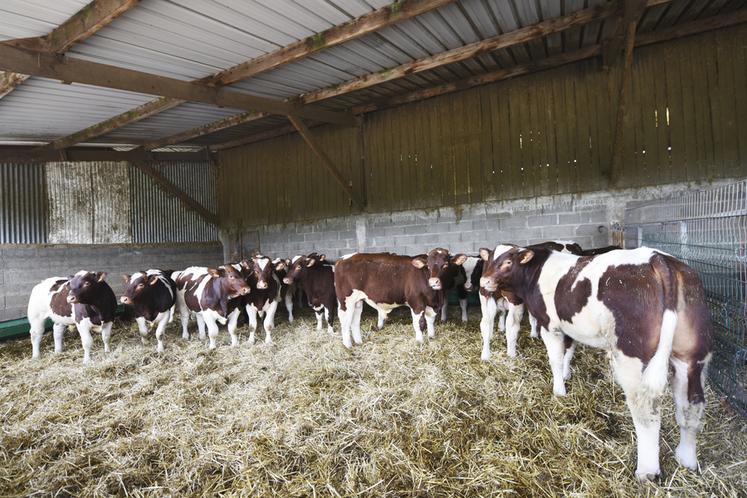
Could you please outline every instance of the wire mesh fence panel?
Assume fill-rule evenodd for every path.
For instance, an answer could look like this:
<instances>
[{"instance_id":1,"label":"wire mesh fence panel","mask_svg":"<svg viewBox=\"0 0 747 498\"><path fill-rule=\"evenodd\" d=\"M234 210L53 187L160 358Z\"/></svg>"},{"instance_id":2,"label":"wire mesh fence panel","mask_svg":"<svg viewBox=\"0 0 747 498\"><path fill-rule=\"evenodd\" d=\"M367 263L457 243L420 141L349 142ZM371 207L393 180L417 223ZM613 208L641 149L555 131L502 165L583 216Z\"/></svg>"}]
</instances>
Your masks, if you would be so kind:
<instances>
[{"instance_id":1,"label":"wire mesh fence panel","mask_svg":"<svg viewBox=\"0 0 747 498\"><path fill-rule=\"evenodd\" d=\"M747 179L723 186L671 195L665 198L639 203L625 209L625 248L644 246L660 249L684 261L699 272L705 288L714 326L714 353L709 369L709 377L715 388L723 393L741 414L747 416L747 303Z\"/></svg>"}]
</instances>

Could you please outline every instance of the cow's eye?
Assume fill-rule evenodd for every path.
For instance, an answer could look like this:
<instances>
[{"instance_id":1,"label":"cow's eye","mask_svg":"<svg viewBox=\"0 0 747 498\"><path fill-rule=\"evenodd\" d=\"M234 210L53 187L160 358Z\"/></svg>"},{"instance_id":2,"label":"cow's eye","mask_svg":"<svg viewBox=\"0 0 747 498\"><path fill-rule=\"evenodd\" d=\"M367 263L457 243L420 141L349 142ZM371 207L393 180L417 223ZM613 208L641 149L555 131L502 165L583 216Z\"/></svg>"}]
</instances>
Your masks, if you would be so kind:
<instances>
[{"instance_id":1,"label":"cow's eye","mask_svg":"<svg viewBox=\"0 0 747 498\"><path fill-rule=\"evenodd\" d=\"M297 270L300 270L301 268L300 264L299 266L298 264L296 267Z\"/></svg>"},{"instance_id":2,"label":"cow's eye","mask_svg":"<svg viewBox=\"0 0 747 498\"><path fill-rule=\"evenodd\" d=\"M233 279L235 278L233 274L230 274L229 277L229 279Z\"/></svg>"},{"instance_id":3,"label":"cow's eye","mask_svg":"<svg viewBox=\"0 0 747 498\"><path fill-rule=\"evenodd\" d=\"M142 288L145 286L143 285L145 284L141 283L139 284L138 284L137 288Z\"/></svg>"},{"instance_id":4,"label":"cow's eye","mask_svg":"<svg viewBox=\"0 0 747 498\"><path fill-rule=\"evenodd\" d=\"M82 285L85 287L89 287L90 286L90 282L86 282Z\"/></svg>"},{"instance_id":5,"label":"cow's eye","mask_svg":"<svg viewBox=\"0 0 747 498\"><path fill-rule=\"evenodd\" d=\"M448 268L449 264L448 266L448 263L445 264L441 267L444 269Z\"/></svg>"}]
</instances>

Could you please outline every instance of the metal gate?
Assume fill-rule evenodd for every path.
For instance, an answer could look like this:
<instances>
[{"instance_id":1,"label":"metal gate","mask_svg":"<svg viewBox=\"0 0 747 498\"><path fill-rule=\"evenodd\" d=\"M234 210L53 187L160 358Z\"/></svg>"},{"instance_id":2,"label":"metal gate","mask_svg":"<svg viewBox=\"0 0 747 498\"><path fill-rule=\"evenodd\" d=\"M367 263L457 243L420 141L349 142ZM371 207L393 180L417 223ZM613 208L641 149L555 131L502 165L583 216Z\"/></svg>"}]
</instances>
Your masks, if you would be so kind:
<instances>
[{"instance_id":1,"label":"metal gate","mask_svg":"<svg viewBox=\"0 0 747 498\"><path fill-rule=\"evenodd\" d=\"M747 415L747 347L745 332L747 328L747 306L745 302L747 291L747 179L718 187L673 194L665 198L639 203L625 210L625 248L646 246L660 249L684 261L700 273L706 292L714 324L715 340L713 358L709 368L709 378L716 389L727 396L732 405L743 415Z\"/></svg>"}]
</instances>

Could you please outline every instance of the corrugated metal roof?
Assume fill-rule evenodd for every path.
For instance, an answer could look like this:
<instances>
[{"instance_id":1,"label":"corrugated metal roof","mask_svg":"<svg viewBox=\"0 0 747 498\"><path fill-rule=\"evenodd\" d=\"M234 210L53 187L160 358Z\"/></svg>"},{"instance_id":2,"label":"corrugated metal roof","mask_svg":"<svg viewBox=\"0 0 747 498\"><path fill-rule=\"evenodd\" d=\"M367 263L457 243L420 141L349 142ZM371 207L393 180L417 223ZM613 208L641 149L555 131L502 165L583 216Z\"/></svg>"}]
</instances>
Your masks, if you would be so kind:
<instances>
[{"instance_id":1,"label":"corrugated metal roof","mask_svg":"<svg viewBox=\"0 0 747 498\"><path fill-rule=\"evenodd\" d=\"M200 78L277 49L389 4L389 0L146 0L70 50L73 56L186 80ZM231 88L272 98L289 98L417 59L591 6L604 4L606 0L462 0L450 5L238 83ZM33 77L0 101L0 140L49 140L75 132L151 99L149 96L56 83ZM325 107L339 108L460 79L595 44L611 29L611 22L597 22L531 42L403 78L324 102ZM0 7L0 37L35 36L50 31L85 4L85 0L30 1L5 0ZM117 130L95 141L138 143L206 124L239 111L186 104ZM641 22L640 31L647 31L741 7L739 2L720 0L675 0L648 9ZM263 129L286 120L273 118L247 124L192 141L196 143L216 143L227 137Z\"/></svg>"}]
</instances>

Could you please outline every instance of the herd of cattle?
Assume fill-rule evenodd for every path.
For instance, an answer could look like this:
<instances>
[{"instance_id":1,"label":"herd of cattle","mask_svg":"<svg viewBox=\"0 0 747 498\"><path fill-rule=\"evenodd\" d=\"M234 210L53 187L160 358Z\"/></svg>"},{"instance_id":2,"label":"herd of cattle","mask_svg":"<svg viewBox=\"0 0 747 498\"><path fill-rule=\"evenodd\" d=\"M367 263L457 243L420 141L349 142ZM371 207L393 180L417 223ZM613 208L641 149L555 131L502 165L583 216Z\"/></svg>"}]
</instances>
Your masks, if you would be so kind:
<instances>
[{"instance_id":1,"label":"herd of cattle","mask_svg":"<svg viewBox=\"0 0 747 498\"><path fill-rule=\"evenodd\" d=\"M264 318L265 341L270 344L277 305L283 300L292 323L294 294L301 291L316 314L318 331L326 320L329 333L333 333L335 315L339 316L343 344L349 348L362 342L360 322L364 301L377 310L380 329L392 308L409 306L416 340L422 343L424 329L430 338L435 337L435 320L438 313L446 320L446 292L454 288L458 292L463 321L467 321L467 296L477 291L481 305L482 360L488 360L495 319L499 315L499 329L506 331L508 356L515 357L519 325L526 308L534 337L540 335L545 345L553 378L553 394L563 396L576 342L607 350L616 380L624 390L636 431L638 460L636 474L643 481L659 474L659 441L660 419L658 399L667 385L670 364L674 372L672 383L676 419L681 431L676 460L686 468L697 469L696 442L704 409L703 383L712 348L712 327L702 285L695 271L669 255L646 247L626 251L615 247L586 250L571 242L551 242L530 246L498 245L494 250L481 249L479 256L453 255L442 247L414 257L385 253L353 253L333 263L316 253L287 259L271 259L259 254L243 261L214 268L192 267L179 271L146 270L124 277L126 286L121 302L132 307L143 341L154 327L158 353L163 351L163 333L178 307L184 339L189 339L189 318L195 316L200 340L208 336L210 349L215 348L220 324L226 325L233 345L238 344L237 323L241 310L246 310L250 331L249 342L254 343L258 315ZM109 342L117 301L102 272L81 271L69 278L48 278L33 288L28 307L33 356L37 358L46 318L51 318L56 352L61 351L64 329L71 324L77 326L84 348L84 362L89 361L92 342L91 330L101 331L105 352L109 352Z\"/></svg>"}]
</instances>

